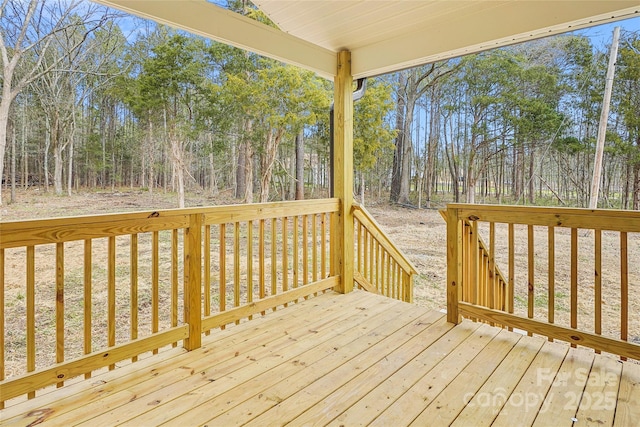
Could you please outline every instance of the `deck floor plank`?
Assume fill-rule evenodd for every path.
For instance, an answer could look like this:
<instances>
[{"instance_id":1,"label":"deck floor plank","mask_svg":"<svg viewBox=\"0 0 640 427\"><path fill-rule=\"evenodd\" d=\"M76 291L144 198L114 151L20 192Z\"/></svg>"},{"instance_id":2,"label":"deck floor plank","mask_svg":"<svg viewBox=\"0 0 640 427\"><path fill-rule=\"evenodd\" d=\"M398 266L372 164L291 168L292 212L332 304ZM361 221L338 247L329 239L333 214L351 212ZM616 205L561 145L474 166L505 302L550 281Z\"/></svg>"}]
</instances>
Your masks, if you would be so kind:
<instances>
[{"instance_id":1,"label":"deck floor plank","mask_svg":"<svg viewBox=\"0 0 640 427\"><path fill-rule=\"evenodd\" d=\"M401 426L406 425L561 426L565 425L630 426L640 425L640 366L634 361L623 362L592 351L517 333L466 320L456 326L446 323L444 314L358 290L343 296L331 291L224 329L203 337L203 348L188 352L176 347L133 363L125 362L115 370L101 373L58 389L40 391L35 399L15 403L0 412L0 426L59 425L111 426L116 425L257 425Z\"/></svg>"},{"instance_id":2,"label":"deck floor plank","mask_svg":"<svg viewBox=\"0 0 640 427\"><path fill-rule=\"evenodd\" d=\"M408 425L416 418L428 403L433 401L438 395L476 356L499 333L499 329L483 324L467 339L418 381L405 393L388 407L369 424L373 426Z\"/></svg>"},{"instance_id":3,"label":"deck floor plank","mask_svg":"<svg viewBox=\"0 0 640 427\"><path fill-rule=\"evenodd\" d=\"M347 345L348 356L343 358L330 357L324 358L317 363L306 367L305 371L279 382L265 392L248 400L217 417L207 421L211 425L228 425L237 419L251 420L246 425L263 425L275 419L284 424L303 411L316 399L320 399L368 366L376 355L382 357L388 348L396 348L398 341L407 341L420 332L427 330L432 323L443 318L441 314L435 312L430 315L409 319L404 319L400 322L391 321L393 330L385 334L380 334L360 343L351 350L352 344ZM352 334L352 342L358 341L358 334Z\"/></svg>"},{"instance_id":4,"label":"deck floor plank","mask_svg":"<svg viewBox=\"0 0 640 427\"><path fill-rule=\"evenodd\" d=\"M594 353L588 349L578 348L570 348L566 357L555 378L538 414L533 422L533 426L544 427L551 425L558 426L573 426L575 422L575 417L579 406L580 398L585 389L588 376L594 360Z\"/></svg>"},{"instance_id":5,"label":"deck floor plank","mask_svg":"<svg viewBox=\"0 0 640 427\"><path fill-rule=\"evenodd\" d=\"M395 333L388 349L376 351L368 351L340 366L334 370L298 392L279 405L286 414L288 419L282 420L297 425L317 425L338 415L346 409L343 405L349 406L366 390L380 386L391 375L419 355L428 347L450 330L452 325L447 323L444 314L437 322L421 332L416 334L410 328L404 328L405 334L413 337L408 340L400 343L407 338ZM263 419L270 417L271 412L266 412ZM295 418L291 418L297 413L301 414ZM304 400L304 405L299 404L300 400ZM323 393L328 396L322 400Z\"/></svg>"},{"instance_id":6,"label":"deck floor plank","mask_svg":"<svg viewBox=\"0 0 640 427\"><path fill-rule=\"evenodd\" d=\"M101 399L115 390L124 389L145 380L137 375L146 371L150 378L160 375L169 370L175 369L173 358L181 355L181 364L189 364L193 360L201 359L206 354L212 350L211 346L205 346L190 353L180 348L170 349L152 357L147 358L136 363L128 364L116 370L105 372L95 376L88 381L82 381L40 396L35 400L26 401L10 407L3 411L3 420L9 420L29 412L50 414L47 418L56 414L60 414L85 405L97 399ZM277 331L285 332L279 328L274 331L273 322L304 318L307 314L307 308L300 306L293 306L286 311L280 309L266 316L256 318L249 324L242 328L230 327L224 330L214 331L212 337L215 341L216 358L223 360L233 357L235 353L227 348L242 342L266 343L269 338L277 339ZM356 301L334 300L335 306L328 306L328 309L338 312ZM331 295L320 295L317 304L325 300L331 301ZM25 425L31 424L25 419ZM137 376L130 376L134 372Z\"/></svg>"},{"instance_id":7,"label":"deck floor plank","mask_svg":"<svg viewBox=\"0 0 640 427\"><path fill-rule=\"evenodd\" d=\"M430 330L438 340L426 338L420 340L415 356L406 352L392 352L378 363L375 363L344 385L308 409L302 414L293 420L292 424L301 425L307 425L324 423L337 417L346 411L353 414L358 413L355 417L362 422L366 417L368 410L359 411L353 406L361 401L371 390L378 390L387 397L380 397L389 400L389 396L395 390L403 390L402 384L409 380L408 376L415 381L415 372L428 369L436 365L449 352L467 336L463 333L457 336L457 340L443 339L438 326L434 325ZM451 325L445 324L447 336ZM384 403L384 399L378 401ZM469 329L468 334L473 331ZM405 385L405 389L409 387Z\"/></svg>"},{"instance_id":8,"label":"deck floor plank","mask_svg":"<svg viewBox=\"0 0 640 427\"><path fill-rule=\"evenodd\" d=\"M490 426L505 404L509 399L513 391L543 345L547 341L540 337L533 337L529 339L521 339L512 349L495 371L473 397L469 399L465 398L465 402L468 402L452 424L452 426L462 427L473 425L477 427L484 426Z\"/></svg>"},{"instance_id":9,"label":"deck floor plank","mask_svg":"<svg viewBox=\"0 0 640 427\"><path fill-rule=\"evenodd\" d=\"M282 331L281 336L264 344L254 343L241 343L230 348L235 356L220 363L218 358L209 354L187 365L178 366L173 372L168 372L122 392L121 396L114 397L113 405L108 399L103 399L99 409L102 413L94 411L93 418L84 420L85 425L112 425L122 423L143 413L151 411L164 419L169 413L164 404L171 401L189 390L192 396L199 396L195 391L203 386L209 393L222 387L232 387L236 385L225 381L219 382L220 378L236 373L234 377L237 383L256 375L259 370L268 370L288 357L292 357L315 346L319 342L330 341L343 329L347 329L351 318L361 317L365 318L376 313L382 313L392 305L381 300L366 309L361 310L354 306L340 308L326 317L304 317L296 319L286 319L277 325L272 325L274 331ZM171 405L174 410L184 410L181 404ZM126 401L128 395L135 396L135 400L130 402ZM65 423L77 423L75 419L64 419ZM126 411L120 410L120 405L127 403ZM314 335L314 340L302 339L309 335ZM265 363L253 363L259 360ZM251 322L244 324L249 326Z\"/></svg>"},{"instance_id":10,"label":"deck floor plank","mask_svg":"<svg viewBox=\"0 0 640 427\"><path fill-rule=\"evenodd\" d=\"M222 366L230 370L243 363L243 358L239 358L240 353L260 346L277 345L285 345L290 339L292 334L301 337L307 335L310 326L331 325L332 320L348 316L347 308L357 302L348 298L333 305L330 297L317 302L324 307L323 301L327 301L327 317L323 319L308 319L308 312L304 307L290 306L287 310L294 309L291 318L283 310L275 311L278 315L271 319L266 315L264 325L252 326L253 321L230 327L209 336L203 347L186 355L178 364L174 363L169 364L160 369L156 367L148 370L146 377L140 377L137 373L131 377L135 381L125 384L109 384L93 394L91 402L72 398L59 407L59 411L48 414L47 418L59 425L63 424L67 425L78 420L86 420L117 409L127 403L127 412L119 411L117 418L127 414L140 404L140 400L148 394L159 389L166 393L169 387L181 381L195 380L208 381L204 377ZM256 334L256 327L262 327L264 334ZM229 338L219 341L214 341L218 335ZM94 401L99 401L99 405L91 405ZM113 421L106 423L112 425Z\"/></svg>"},{"instance_id":11,"label":"deck floor plank","mask_svg":"<svg viewBox=\"0 0 640 427\"><path fill-rule=\"evenodd\" d=\"M638 425L640 418L640 365L631 363L623 363L616 410L615 412L614 427L620 427Z\"/></svg>"},{"instance_id":12,"label":"deck floor plank","mask_svg":"<svg viewBox=\"0 0 640 427\"><path fill-rule=\"evenodd\" d=\"M540 350L531 364L523 375L520 381L511 394L511 396L493 422L492 427L513 427L515 420L521 425L531 425L541 408L555 377L563 362L569 348L566 344L547 341Z\"/></svg>"},{"instance_id":13,"label":"deck floor plank","mask_svg":"<svg viewBox=\"0 0 640 427\"><path fill-rule=\"evenodd\" d=\"M391 376L379 386L366 391L366 396L355 396L358 400L346 409L337 417L326 425L333 427L346 426L362 426L367 425L372 421L384 410L415 384L420 378L415 372L428 372L438 365L446 357L457 348L475 331L480 327L480 323L464 322L452 330ZM355 378L352 382L358 382Z\"/></svg>"},{"instance_id":14,"label":"deck floor plank","mask_svg":"<svg viewBox=\"0 0 640 427\"><path fill-rule=\"evenodd\" d=\"M441 394L432 402L422 412L410 425L421 426L449 426L464 408L468 397L476 393L520 340L522 336L516 333L502 330L473 360L454 380L450 382Z\"/></svg>"},{"instance_id":15,"label":"deck floor plank","mask_svg":"<svg viewBox=\"0 0 640 427\"><path fill-rule=\"evenodd\" d=\"M128 421L128 425L141 425L153 419L155 424L165 422L175 425L192 425L205 422L217 414L221 414L257 394L263 393L274 386L278 379L283 379L294 374L320 359L332 358L333 353L346 354L351 350L351 344L354 340L353 334L363 336L362 341L371 340L371 336L388 333L385 328L393 330L395 322L390 322L380 330L374 327L380 322L376 318L395 314L398 318L398 322L410 322L416 314L412 309L405 315L396 306L378 311L360 310L343 322L340 329L336 329L334 339L322 341L314 338L303 351L282 353L278 364L270 368L263 363L272 363L269 359L263 362L257 359L253 364L254 374L250 371L231 373L218 379L217 384L212 384L179 397L171 408L155 408L147 413ZM191 408L188 412L180 408Z\"/></svg>"},{"instance_id":16,"label":"deck floor plank","mask_svg":"<svg viewBox=\"0 0 640 427\"><path fill-rule=\"evenodd\" d=\"M622 364L612 358L606 357L599 357L594 359L593 365L587 381L587 385L580 399L580 405L575 417L581 426L612 426L615 414L616 404L620 383L620 377L622 368Z\"/></svg>"}]
</instances>

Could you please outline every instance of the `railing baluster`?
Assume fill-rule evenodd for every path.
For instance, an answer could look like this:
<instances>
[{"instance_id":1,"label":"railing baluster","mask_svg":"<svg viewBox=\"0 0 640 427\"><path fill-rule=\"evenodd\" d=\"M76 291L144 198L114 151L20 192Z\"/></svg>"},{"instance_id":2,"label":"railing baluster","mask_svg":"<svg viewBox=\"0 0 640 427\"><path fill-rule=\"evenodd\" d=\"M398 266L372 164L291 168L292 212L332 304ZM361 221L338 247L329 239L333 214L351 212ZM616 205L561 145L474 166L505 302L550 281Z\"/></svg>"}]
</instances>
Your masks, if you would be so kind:
<instances>
[{"instance_id":1,"label":"railing baluster","mask_svg":"<svg viewBox=\"0 0 640 427\"><path fill-rule=\"evenodd\" d=\"M261 219L259 222L259 298L261 299L265 297L265 273L266 275L265 266L265 220ZM261 315L265 315L265 311L262 311Z\"/></svg>"},{"instance_id":2,"label":"railing baluster","mask_svg":"<svg viewBox=\"0 0 640 427\"><path fill-rule=\"evenodd\" d=\"M283 217L282 220L282 283L282 291L284 292L289 289L288 282L288 226L288 217ZM287 307L287 303L283 306Z\"/></svg>"},{"instance_id":3,"label":"railing baluster","mask_svg":"<svg viewBox=\"0 0 640 427\"><path fill-rule=\"evenodd\" d=\"M204 242L203 266L204 274L204 314L206 317L211 315L211 225L205 225L203 238ZM204 335L210 335L210 331L206 330Z\"/></svg>"},{"instance_id":4,"label":"railing baluster","mask_svg":"<svg viewBox=\"0 0 640 427\"><path fill-rule=\"evenodd\" d=\"M385 296L389 297L389 290L387 284L385 280L385 253L384 249L378 241L377 249L378 247L378 271L379 279L381 283L381 287Z\"/></svg>"},{"instance_id":5,"label":"railing baluster","mask_svg":"<svg viewBox=\"0 0 640 427\"><path fill-rule=\"evenodd\" d=\"M108 319L107 323L108 327L108 346L110 347L115 345L116 341L116 240L115 236L108 237L108 301L107 305L108 309ZM115 369L115 364L109 365L109 370ZM157 325L156 330L152 332L157 332Z\"/></svg>"},{"instance_id":6,"label":"railing baluster","mask_svg":"<svg viewBox=\"0 0 640 427\"><path fill-rule=\"evenodd\" d=\"M130 331L130 337L132 341L138 338L138 234L131 234L130 253L130 260L131 264L130 275L130 316L131 320ZM90 269L88 279L90 288L91 282ZM135 362L139 359L135 355L131 360ZM85 279L87 279L86 273L87 271L85 267ZM92 254L89 246L89 256ZM88 331L90 334L90 326ZM89 262L89 269L91 265ZM91 350L89 345L89 352Z\"/></svg>"},{"instance_id":7,"label":"railing baluster","mask_svg":"<svg viewBox=\"0 0 640 427\"><path fill-rule=\"evenodd\" d=\"M375 266L374 271L375 275L374 277L375 283L378 283L378 289L382 295L384 292L384 288L383 283L380 276L380 263L381 265L380 256L380 246L378 242L374 241L375 252L374 259L374 264Z\"/></svg>"},{"instance_id":8,"label":"railing baluster","mask_svg":"<svg viewBox=\"0 0 640 427\"><path fill-rule=\"evenodd\" d=\"M513 314L514 312L514 302L515 294L514 296L515 280L515 231L513 223L509 223L508 226L508 298L507 296L508 304L508 313ZM508 330L512 331L514 329L509 326Z\"/></svg>"},{"instance_id":9,"label":"railing baluster","mask_svg":"<svg viewBox=\"0 0 640 427\"><path fill-rule=\"evenodd\" d=\"M219 311L223 313L226 309L226 224L222 223L224 224L220 224L220 234L219 238L220 242L219 247L219 262L220 266L219 277ZM221 325L221 329L225 329L225 325Z\"/></svg>"},{"instance_id":10,"label":"railing baluster","mask_svg":"<svg viewBox=\"0 0 640 427\"><path fill-rule=\"evenodd\" d=\"M555 227L549 225L548 230L548 322L553 324L555 320ZM550 336L549 341L554 341Z\"/></svg>"},{"instance_id":11,"label":"railing baluster","mask_svg":"<svg viewBox=\"0 0 640 427\"><path fill-rule=\"evenodd\" d=\"M277 227L276 218L273 218L271 222L271 285L271 295L277 295ZM277 307L273 307L273 311L275 311Z\"/></svg>"},{"instance_id":12,"label":"railing baluster","mask_svg":"<svg viewBox=\"0 0 640 427\"><path fill-rule=\"evenodd\" d=\"M357 267L357 271L362 272L362 239L363 225L356 219L354 219L355 225L357 231L355 235L356 251L355 258L356 258L355 262Z\"/></svg>"},{"instance_id":13,"label":"railing baluster","mask_svg":"<svg viewBox=\"0 0 640 427\"><path fill-rule=\"evenodd\" d=\"M471 300L473 304L477 304L480 299L480 293L478 275L479 270L478 253L478 242L476 237L478 234L477 221L471 221L471 231L469 236L470 242L469 241L471 250L470 255L471 266L470 273L470 283L472 287L471 294Z\"/></svg>"},{"instance_id":14,"label":"railing baluster","mask_svg":"<svg viewBox=\"0 0 640 427\"><path fill-rule=\"evenodd\" d=\"M303 250L303 273L302 284L305 285L308 283L309 271L308 247L309 243L308 238L308 216L304 215L302 218Z\"/></svg>"},{"instance_id":15,"label":"railing baluster","mask_svg":"<svg viewBox=\"0 0 640 427\"><path fill-rule=\"evenodd\" d=\"M246 284L247 292L247 303L253 302L253 221L248 221L247 226L247 255L246 259L247 265L247 286ZM253 318L252 316L248 316L249 320Z\"/></svg>"},{"instance_id":16,"label":"railing baluster","mask_svg":"<svg viewBox=\"0 0 640 427\"><path fill-rule=\"evenodd\" d=\"M336 274L335 255L334 253L335 249L335 245L333 241L332 236L334 235L333 230L336 230L337 222L336 215L337 214L333 213L329 215L330 224L329 231L329 275L334 277Z\"/></svg>"},{"instance_id":17,"label":"railing baluster","mask_svg":"<svg viewBox=\"0 0 640 427\"><path fill-rule=\"evenodd\" d=\"M602 273L602 233L600 229L596 229L594 232L594 291L595 312L594 317L594 331L597 335L601 335L602 319L602 281L601 277ZM598 349L596 352L601 353Z\"/></svg>"},{"instance_id":18,"label":"railing baluster","mask_svg":"<svg viewBox=\"0 0 640 427\"><path fill-rule=\"evenodd\" d=\"M534 316L535 290L535 258L534 229L533 225L528 225L527 229L528 233L527 243L528 241L528 272L527 295L527 317L531 320ZM532 332L528 332L528 336L532 336Z\"/></svg>"},{"instance_id":19,"label":"railing baluster","mask_svg":"<svg viewBox=\"0 0 640 427\"><path fill-rule=\"evenodd\" d=\"M178 249L179 241L177 229L173 229L171 233L171 326L174 327L178 325L178 287L179 283L178 278L179 263L178 258ZM177 342L172 343L172 347L177 347ZM186 256L187 252L185 250L184 255Z\"/></svg>"},{"instance_id":20,"label":"railing baluster","mask_svg":"<svg viewBox=\"0 0 640 427\"><path fill-rule=\"evenodd\" d=\"M240 287L240 223L235 221L234 226L234 243L233 247L234 257L234 307L239 307L241 294ZM239 325L239 320L235 322Z\"/></svg>"},{"instance_id":21,"label":"railing baluster","mask_svg":"<svg viewBox=\"0 0 640 427\"><path fill-rule=\"evenodd\" d=\"M65 311L64 302L64 243L56 243L56 250L56 316L56 363L60 363L64 362L64 339L65 335L64 322L64 315ZM60 382L56 384L58 388L63 386L65 382Z\"/></svg>"},{"instance_id":22,"label":"railing baluster","mask_svg":"<svg viewBox=\"0 0 640 427\"><path fill-rule=\"evenodd\" d=\"M26 295L26 314L27 318L26 343L27 372L31 372L35 370L36 364L35 319L35 250L34 246L27 246L26 258L26 284L27 288ZM30 400L35 397L35 391L27 393Z\"/></svg>"},{"instance_id":23,"label":"railing baluster","mask_svg":"<svg viewBox=\"0 0 640 427\"><path fill-rule=\"evenodd\" d=\"M318 256L317 251L318 247L317 230L317 213L312 216L312 281L315 282L318 280Z\"/></svg>"},{"instance_id":24,"label":"railing baluster","mask_svg":"<svg viewBox=\"0 0 640 427\"><path fill-rule=\"evenodd\" d=\"M497 281L495 277L495 223L490 221L489 228L489 259L488 270L489 278L488 276L489 286L489 299L490 303L489 308L495 308L499 306L499 291L497 288Z\"/></svg>"},{"instance_id":25,"label":"railing baluster","mask_svg":"<svg viewBox=\"0 0 640 427\"><path fill-rule=\"evenodd\" d=\"M627 232L620 232L620 259L621 281L621 326L620 339L624 341L628 341L628 307L629 303L628 298L629 292L628 287L629 283L628 278L628 237ZM621 359L626 360L626 356Z\"/></svg>"},{"instance_id":26,"label":"railing baluster","mask_svg":"<svg viewBox=\"0 0 640 427\"><path fill-rule=\"evenodd\" d=\"M363 273L365 277L369 282L371 278L370 273L370 234L366 229L364 233L363 252L363 258L364 256L363 265L363 269L364 267Z\"/></svg>"},{"instance_id":27,"label":"railing baluster","mask_svg":"<svg viewBox=\"0 0 640 427\"><path fill-rule=\"evenodd\" d=\"M0 248L0 381L5 380L5 314L4 316L5 310L5 252L4 248ZM0 396L0 410L5 408L4 401Z\"/></svg>"},{"instance_id":28,"label":"railing baluster","mask_svg":"<svg viewBox=\"0 0 640 427\"><path fill-rule=\"evenodd\" d=\"M577 330L577 311L578 289L578 232L577 228L571 228L571 264L570 268L571 270L570 287L571 285L570 294L570 327ZM576 347L576 345L572 343L572 347Z\"/></svg>"},{"instance_id":29,"label":"railing baluster","mask_svg":"<svg viewBox=\"0 0 640 427\"><path fill-rule=\"evenodd\" d=\"M84 314L83 327L84 337L83 348L84 354L89 354L92 350L92 240L89 239L84 240L83 279L84 296L83 309ZM91 372L87 372L85 375L85 379L91 378Z\"/></svg>"},{"instance_id":30,"label":"railing baluster","mask_svg":"<svg viewBox=\"0 0 640 427\"><path fill-rule=\"evenodd\" d=\"M152 234L152 272L151 289L152 307L151 332L154 333L158 331L158 315L159 317L158 309L159 271L159 232L155 230ZM153 354L157 354L157 349L155 349Z\"/></svg>"},{"instance_id":31,"label":"railing baluster","mask_svg":"<svg viewBox=\"0 0 640 427\"><path fill-rule=\"evenodd\" d=\"M385 281L387 285L388 291L388 297L393 298L397 298L395 293L396 289L395 284L392 280L391 272L393 267L392 264L392 258L388 252L384 250L385 264L384 272L385 276Z\"/></svg>"},{"instance_id":32,"label":"railing baluster","mask_svg":"<svg viewBox=\"0 0 640 427\"><path fill-rule=\"evenodd\" d=\"M327 255L326 240L327 237L326 232L326 214L322 213L320 218L321 220L321 251L320 278L323 279L327 277L326 274L327 269L326 260Z\"/></svg>"},{"instance_id":33,"label":"railing baluster","mask_svg":"<svg viewBox=\"0 0 640 427\"><path fill-rule=\"evenodd\" d=\"M294 289L298 287L299 273L299 229L299 217L294 215L293 220L293 234L292 238L293 242L293 258L292 281L292 285Z\"/></svg>"}]
</instances>

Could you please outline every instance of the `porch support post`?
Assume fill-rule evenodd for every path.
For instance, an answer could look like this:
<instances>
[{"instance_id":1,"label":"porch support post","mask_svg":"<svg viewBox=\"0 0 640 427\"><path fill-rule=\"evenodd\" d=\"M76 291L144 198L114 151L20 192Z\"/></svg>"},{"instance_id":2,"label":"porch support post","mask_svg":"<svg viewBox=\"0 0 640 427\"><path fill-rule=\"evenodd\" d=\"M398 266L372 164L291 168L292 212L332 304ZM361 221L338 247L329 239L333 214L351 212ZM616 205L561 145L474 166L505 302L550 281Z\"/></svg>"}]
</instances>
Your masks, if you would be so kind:
<instances>
[{"instance_id":1,"label":"porch support post","mask_svg":"<svg viewBox=\"0 0 640 427\"><path fill-rule=\"evenodd\" d=\"M351 72L351 53L347 51L338 52L337 71L334 81L334 148L333 153L334 159L334 196L341 201L335 226L333 242L335 246L333 263L336 274L341 275L340 284L336 290L342 293L347 293L353 290L354 281L353 276L354 254L354 219L352 210L353 200L353 100L352 95L353 87L353 78Z\"/></svg>"},{"instance_id":2,"label":"porch support post","mask_svg":"<svg viewBox=\"0 0 640 427\"><path fill-rule=\"evenodd\" d=\"M189 326L189 337L184 342L184 348L190 351L201 347L202 319L202 237L203 215L194 213L190 215L190 223L184 237L184 242L186 254L185 259L184 296L184 320Z\"/></svg>"},{"instance_id":3,"label":"porch support post","mask_svg":"<svg viewBox=\"0 0 640 427\"><path fill-rule=\"evenodd\" d=\"M462 224L458 217L458 210L450 206L446 210L447 232L447 321L456 324L460 322L459 308L457 303L461 300L462 294Z\"/></svg>"}]
</instances>

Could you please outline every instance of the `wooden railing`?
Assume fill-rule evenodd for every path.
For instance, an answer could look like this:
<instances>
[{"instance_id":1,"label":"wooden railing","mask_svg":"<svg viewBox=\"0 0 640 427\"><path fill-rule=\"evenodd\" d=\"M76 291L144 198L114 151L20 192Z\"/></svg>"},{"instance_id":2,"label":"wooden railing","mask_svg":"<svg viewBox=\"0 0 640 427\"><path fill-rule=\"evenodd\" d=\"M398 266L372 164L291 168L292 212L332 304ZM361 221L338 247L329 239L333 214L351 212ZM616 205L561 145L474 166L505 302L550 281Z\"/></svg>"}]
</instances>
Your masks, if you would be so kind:
<instances>
[{"instance_id":1,"label":"wooden railing","mask_svg":"<svg viewBox=\"0 0 640 427\"><path fill-rule=\"evenodd\" d=\"M629 318L630 295L640 296L640 213L627 211L468 205L454 204L447 207L447 251L448 271L447 302L448 320L457 324L461 316L478 319L583 346L625 357L640 359L640 325L636 316L634 323ZM493 276L483 274L479 245L469 245L469 232L465 231L468 226L475 235L487 233L489 242L489 269L494 271ZM483 282L492 277L495 283L499 276L495 270L497 264L508 265L508 278L505 290L500 286L489 286L487 292L482 290ZM505 302L496 297L495 291L506 297Z\"/></svg>"},{"instance_id":2,"label":"wooden railing","mask_svg":"<svg viewBox=\"0 0 640 427\"><path fill-rule=\"evenodd\" d=\"M364 207L354 204L355 239L356 251L355 258L354 279L360 288L407 302L413 302L413 277L418 272L409 259L395 246L377 223Z\"/></svg>"},{"instance_id":3,"label":"wooden railing","mask_svg":"<svg viewBox=\"0 0 640 427\"><path fill-rule=\"evenodd\" d=\"M502 311L513 310L509 305L513 300L513 296L509 294L508 281L498 266L495 262L495 223L489 224L489 245L487 245L478 231L477 221L462 220L461 258L464 265L462 271L464 275L462 282L464 286L461 291L461 301L497 309ZM447 217L447 210L439 210L446 223Z\"/></svg>"},{"instance_id":4,"label":"wooden railing","mask_svg":"<svg viewBox=\"0 0 640 427\"><path fill-rule=\"evenodd\" d=\"M1 403L18 396L34 397L36 390L83 375L87 377L100 368L114 369L116 363L133 362L144 353L157 353L182 342L187 350L199 347L202 333L283 305L336 286L340 279L333 274L331 224L340 204L338 199L231 206L0 223L0 395Z\"/></svg>"}]
</instances>

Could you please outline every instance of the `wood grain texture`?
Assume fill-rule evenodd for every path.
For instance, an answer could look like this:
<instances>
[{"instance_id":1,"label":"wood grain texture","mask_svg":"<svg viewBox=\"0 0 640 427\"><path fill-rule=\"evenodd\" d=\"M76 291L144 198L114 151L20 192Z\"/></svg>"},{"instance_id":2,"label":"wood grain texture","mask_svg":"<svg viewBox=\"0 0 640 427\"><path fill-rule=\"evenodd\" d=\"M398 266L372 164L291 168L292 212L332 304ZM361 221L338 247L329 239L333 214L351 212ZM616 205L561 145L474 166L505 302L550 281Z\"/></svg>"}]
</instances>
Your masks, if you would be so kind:
<instances>
[{"instance_id":1,"label":"wood grain texture","mask_svg":"<svg viewBox=\"0 0 640 427\"><path fill-rule=\"evenodd\" d=\"M332 215L331 240L330 275L336 275L340 277L338 288L340 292L345 293L351 292L353 288L354 242L353 190L353 98L352 94L353 86L353 77L351 71L351 51L344 50L337 53L337 68L334 80L334 138L333 161L334 168L332 178L334 194L340 201L337 218L334 220Z\"/></svg>"},{"instance_id":2,"label":"wood grain texture","mask_svg":"<svg viewBox=\"0 0 640 427\"><path fill-rule=\"evenodd\" d=\"M329 292L251 320L204 336L201 348L188 352L176 348L114 370L96 375L91 380L76 382L4 410L0 415L11 425L47 424L56 425L265 425L277 420L295 425L479 425L526 425L571 425L572 416L586 424L632 426L639 415L637 402L640 397L640 367L628 362L621 363L586 349L571 349L566 343L552 342L465 320L456 325L446 322L443 314L367 292L355 291L345 295ZM176 334L187 336L186 325L168 335L152 337L143 343L147 350L177 339ZM598 410L588 401L599 393L613 396L614 410ZM87 360L66 362L58 372L65 373L72 367L81 375ZM127 345L111 349L126 359L133 348ZM91 364L110 364L99 352L92 354ZM60 380L53 372L37 372L39 382L44 374L52 384ZM291 289L289 293L318 290L309 285ZM17 393L16 386L2 383L2 392ZM574 404L558 396L575 392ZM282 304L284 294L273 296ZM336 279L322 286L335 286ZM290 293L287 298L301 297ZM227 324L236 320L229 316Z\"/></svg>"},{"instance_id":3,"label":"wood grain texture","mask_svg":"<svg viewBox=\"0 0 640 427\"><path fill-rule=\"evenodd\" d=\"M488 321L546 336L576 345L580 345L594 349L640 360L640 345L617 339L609 338L591 333L570 328L562 327L533 319L529 319L487 308L473 305L468 303L460 302L459 309L463 315Z\"/></svg>"}]
</instances>

